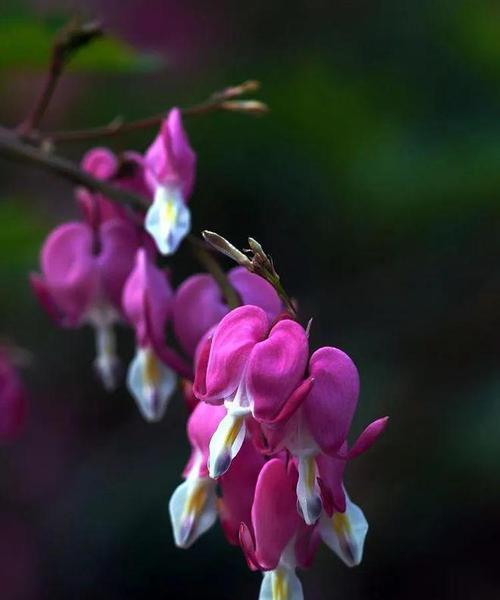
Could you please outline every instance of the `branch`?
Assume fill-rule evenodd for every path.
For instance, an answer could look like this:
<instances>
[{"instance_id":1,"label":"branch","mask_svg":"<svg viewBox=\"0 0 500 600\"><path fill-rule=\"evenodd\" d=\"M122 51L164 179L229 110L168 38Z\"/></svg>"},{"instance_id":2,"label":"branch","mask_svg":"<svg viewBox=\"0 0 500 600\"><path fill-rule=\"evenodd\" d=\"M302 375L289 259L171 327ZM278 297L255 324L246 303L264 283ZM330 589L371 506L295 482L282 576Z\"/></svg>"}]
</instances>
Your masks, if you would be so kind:
<instances>
[{"instance_id":1,"label":"branch","mask_svg":"<svg viewBox=\"0 0 500 600\"><path fill-rule=\"evenodd\" d=\"M71 161L46 152L21 141L13 131L0 127L0 156L13 161L30 165L51 172L64 178L74 184L81 185L95 192L100 192L109 198L119 203L131 205L138 209L149 205L149 201L140 196L111 185L104 181L95 178L81 169Z\"/></svg>"},{"instance_id":2,"label":"branch","mask_svg":"<svg viewBox=\"0 0 500 600\"><path fill-rule=\"evenodd\" d=\"M212 256L203 242L199 240L193 235L189 235L187 239L191 245L194 254L197 259L212 276L218 285L229 308L233 309L241 306L242 302L238 293L229 281L225 273L213 256Z\"/></svg>"},{"instance_id":3,"label":"branch","mask_svg":"<svg viewBox=\"0 0 500 600\"><path fill-rule=\"evenodd\" d=\"M43 139L47 139L55 143L80 141L111 137L116 135L159 126L165 118L166 113L161 113L152 116L128 122L116 118L108 125L87 129L68 131L57 131L44 133L40 132L32 132L27 139L39 144ZM254 115L262 115L268 112L268 107L264 103L254 100L233 100L243 94L256 91L260 86L259 82L251 80L239 85L227 88L213 94L204 102L181 109L182 115L187 116L201 115L219 111L241 112Z\"/></svg>"},{"instance_id":4,"label":"branch","mask_svg":"<svg viewBox=\"0 0 500 600\"><path fill-rule=\"evenodd\" d=\"M33 108L25 120L18 126L18 134L25 136L37 128L47 109L63 70L66 65L71 59L77 50L93 41L96 38L102 35L102 30L99 24L94 22L81 24L78 20L74 19L67 24L58 34L53 45L50 65L45 84Z\"/></svg>"}]
</instances>

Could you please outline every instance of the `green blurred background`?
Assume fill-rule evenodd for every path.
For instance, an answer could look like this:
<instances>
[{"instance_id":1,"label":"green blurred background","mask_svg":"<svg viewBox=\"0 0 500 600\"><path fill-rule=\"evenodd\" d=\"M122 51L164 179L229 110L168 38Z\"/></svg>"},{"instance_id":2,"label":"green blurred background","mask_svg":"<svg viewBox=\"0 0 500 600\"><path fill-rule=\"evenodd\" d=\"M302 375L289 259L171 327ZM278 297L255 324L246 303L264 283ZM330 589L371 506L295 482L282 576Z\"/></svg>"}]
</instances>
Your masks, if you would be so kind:
<instances>
[{"instance_id":1,"label":"green blurred background","mask_svg":"<svg viewBox=\"0 0 500 600\"><path fill-rule=\"evenodd\" d=\"M43 125L47 128L78 128L107 123L118 114L130 119L202 100L212 91L253 77L263 81L262 97L273 110L262 120L226 113L190 119L186 125L199 157L198 181L192 203L195 231L210 227L241 245L252 234L271 252L288 289L299 299L303 318L314 317L311 343L338 345L354 357L362 376L362 393L354 431L384 413L392 417L384 438L369 454L349 466L347 478L349 493L364 509L370 524L363 565L351 571L323 548L311 570L301 575L307 599L491 599L500 597L497 559L500 530L500 400L499 334L500 316L500 4L493 0L369 0L212 2L158 0L2 1L0 12L0 123L10 126L22 121L42 83L52 33L73 13L102 18L112 37L83 52L61 83ZM34 354L25 376L31 397L31 418L19 442L0 451L0 597L7 599L257 598L260 576L248 572L240 550L227 546L217 526L188 552L174 549L166 506L189 452L184 433L186 413L180 396L174 399L162 424L146 425L124 389L107 396L92 375L93 340L90 330L62 331L51 325L30 294L26 274L38 268L38 248L51 227L77 215L71 187L53 177L1 161L0 166L0 332ZM112 148L145 150L154 131L114 138ZM175 282L198 268L184 247L174 261ZM78 161L88 145L65 144L57 151ZM131 334L120 331L121 354L126 362L133 354Z\"/></svg>"}]
</instances>

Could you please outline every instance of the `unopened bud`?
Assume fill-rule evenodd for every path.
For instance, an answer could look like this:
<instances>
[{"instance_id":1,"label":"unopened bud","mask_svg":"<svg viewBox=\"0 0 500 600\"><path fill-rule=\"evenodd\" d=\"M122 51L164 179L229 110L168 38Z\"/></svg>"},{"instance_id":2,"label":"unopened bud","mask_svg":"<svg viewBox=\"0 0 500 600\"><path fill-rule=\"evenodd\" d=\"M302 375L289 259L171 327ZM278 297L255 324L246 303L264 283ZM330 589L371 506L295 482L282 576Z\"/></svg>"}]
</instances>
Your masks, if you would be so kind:
<instances>
[{"instance_id":1,"label":"unopened bud","mask_svg":"<svg viewBox=\"0 0 500 600\"><path fill-rule=\"evenodd\" d=\"M258 116L263 115L269 112L269 107L264 103L260 101L254 100L232 100L221 103L221 106L223 109L234 112L242 112Z\"/></svg>"},{"instance_id":2,"label":"unopened bud","mask_svg":"<svg viewBox=\"0 0 500 600\"><path fill-rule=\"evenodd\" d=\"M237 263L251 271L253 267L252 263L248 257L227 240L218 234L216 233L205 230L202 235L206 242L210 244L214 248L220 252L231 258Z\"/></svg>"},{"instance_id":3,"label":"unopened bud","mask_svg":"<svg viewBox=\"0 0 500 600\"><path fill-rule=\"evenodd\" d=\"M239 85L226 88L221 94L228 99L240 96L244 94L256 92L260 87L260 82L256 80L247 80Z\"/></svg>"}]
</instances>

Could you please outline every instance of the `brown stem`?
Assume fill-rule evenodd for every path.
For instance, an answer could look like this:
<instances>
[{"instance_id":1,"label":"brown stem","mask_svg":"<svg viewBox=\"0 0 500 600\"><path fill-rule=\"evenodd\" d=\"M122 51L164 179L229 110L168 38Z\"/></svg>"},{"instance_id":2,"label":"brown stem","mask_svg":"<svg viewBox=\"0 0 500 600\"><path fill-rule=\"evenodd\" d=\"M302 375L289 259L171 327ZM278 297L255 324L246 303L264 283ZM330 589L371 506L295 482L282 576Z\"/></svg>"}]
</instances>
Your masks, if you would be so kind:
<instances>
[{"instance_id":1,"label":"brown stem","mask_svg":"<svg viewBox=\"0 0 500 600\"><path fill-rule=\"evenodd\" d=\"M107 125L81 130L57 131L44 133L40 132L33 132L27 137L31 142L40 143L43 139L47 139L54 143L61 142L70 142L81 141L112 137L116 135L159 126L165 118L166 113L161 113L152 116L124 123L120 118L116 118ZM238 106L237 101L231 101L227 99L236 97L237 93L241 94L258 89L258 82L252 81L214 93L209 99L190 107L181 108L182 116L197 116L219 111L244 112L251 114L263 114L268 110L266 105L257 101L246 102L242 101Z\"/></svg>"},{"instance_id":2,"label":"brown stem","mask_svg":"<svg viewBox=\"0 0 500 600\"><path fill-rule=\"evenodd\" d=\"M187 239L191 245L193 253L197 259L212 276L218 285L229 308L233 309L241 306L242 302L238 293L229 281L225 273L217 261L212 255L203 242L192 235L188 235Z\"/></svg>"},{"instance_id":3,"label":"brown stem","mask_svg":"<svg viewBox=\"0 0 500 600\"><path fill-rule=\"evenodd\" d=\"M82 24L77 20L71 21L60 31L55 40L52 49L51 60L44 86L34 106L26 118L18 127L18 133L24 136L28 136L31 132L37 128L48 107L60 77L64 68L69 61L78 49L102 35L102 29L98 23L90 23Z\"/></svg>"},{"instance_id":4,"label":"brown stem","mask_svg":"<svg viewBox=\"0 0 500 600\"><path fill-rule=\"evenodd\" d=\"M68 160L46 152L19 140L15 132L0 126L0 156L13 161L31 165L58 175L77 185L81 185L93 191L100 192L109 198L117 202L131 205L137 208L143 208L149 204L148 200L138 195L116 187L94 177L82 170L75 164Z\"/></svg>"}]
</instances>

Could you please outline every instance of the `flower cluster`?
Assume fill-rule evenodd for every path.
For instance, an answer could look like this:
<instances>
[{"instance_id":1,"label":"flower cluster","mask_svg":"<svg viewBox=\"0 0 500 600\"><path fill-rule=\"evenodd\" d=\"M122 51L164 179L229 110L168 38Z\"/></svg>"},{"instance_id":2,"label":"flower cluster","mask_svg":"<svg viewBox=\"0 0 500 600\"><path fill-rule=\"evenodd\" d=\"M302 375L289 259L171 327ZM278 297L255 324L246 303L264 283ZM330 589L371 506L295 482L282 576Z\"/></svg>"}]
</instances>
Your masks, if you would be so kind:
<instances>
[{"instance_id":1,"label":"flower cluster","mask_svg":"<svg viewBox=\"0 0 500 600\"><path fill-rule=\"evenodd\" d=\"M264 571L260 599L289 600L302 598L301 586L294 569L310 565L320 541L324 542L349 566L357 565L361 560L368 525L361 509L351 501L344 488L343 477L347 462L367 450L383 431L387 418L378 419L367 427L352 446L348 448L347 437L358 399L359 381L357 369L351 359L338 348L323 347L310 354L307 331L286 313L273 316L257 305L247 305L232 310L200 342L196 351L195 376L192 392L198 401L188 421L188 432L192 453L184 472L185 481L175 491L170 501L170 512L176 545L187 548L219 518L228 541L241 546L250 568Z\"/></svg>"},{"instance_id":2,"label":"flower cluster","mask_svg":"<svg viewBox=\"0 0 500 600\"><path fill-rule=\"evenodd\" d=\"M298 600L304 596L294 568L309 566L322 540L350 567L360 563L368 525L360 508L350 501L342 481L347 462L367 450L385 429L386 417L370 424L350 448L347 439L359 395L359 376L353 361L338 348L324 347L310 352L308 331L297 321L294 306L282 287L272 262L254 239L248 240L255 257L253 261L214 233L212 239L241 265L222 275L241 306L231 307L216 275L200 273L189 277L175 289L160 257L173 254L190 230L190 214L187 202L194 188L196 158L183 128L179 109L172 109L146 153L126 152L118 157L106 148L94 148L83 157L82 168L93 176L140 196L148 204L143 211L114 203L100 193L78 188L76 195L83 214L82 220L59 225L48 237L41 250L41 274L31 276L32 287L43 307L59 326L74 328L89 323L96 333L96 370L108 391L119 384L120 369L113 326L125 323L134 330L137 350L126 375L127 386L145 420L161 420L180 376L190 413L186 432L193 450L184 471L184 482L172 493L169 508L176 545L187 548L219 519L229 543L241 546L250 568L264 572L260 600Z\"/></svg>"}]
</instances>

